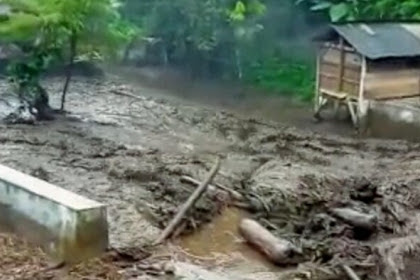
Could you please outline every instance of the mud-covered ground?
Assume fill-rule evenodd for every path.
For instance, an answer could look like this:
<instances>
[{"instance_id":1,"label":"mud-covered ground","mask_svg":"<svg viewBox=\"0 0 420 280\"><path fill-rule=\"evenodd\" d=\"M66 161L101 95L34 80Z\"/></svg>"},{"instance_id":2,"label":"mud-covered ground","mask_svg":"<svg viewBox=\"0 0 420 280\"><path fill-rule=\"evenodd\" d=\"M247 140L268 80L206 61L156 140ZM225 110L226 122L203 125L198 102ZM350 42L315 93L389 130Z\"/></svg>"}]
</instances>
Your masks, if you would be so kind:
<instances>
[{"instance_id":1,"label":"mud-covered ground","mask_svg":"<svg viewBox=\"0 0 420 280\"><path fill-rule=\"evenodd\" d=\"M235 204L247 209L251 215L278 236L290 240L304 250L297 270L283 272L250 265L233 258L223 258L223 265L210 258L194 258L197 263L209 270L216 270L227 279L293 279L313 279L343 279L340 264L348 264L367 279L418 279L420 275L414 273L419 230L420 166L420 144L401 141L356 139L304 129L241 115L165 97L164 92L128 83L114 77L96 80L77 78L72 84L66 106L69 113L54 121L29 125L0 125L0 162L90 198L108 204L111 251L103 258L73 269L72 279L147 279L157 271L172 272L173 262L191 262L193 258L181 253L172 247L155 249L148 247L195 187L180 181L183 175L203 180L219 154L222 158L222 165L214 182L238 191L243 197L242 201L233 203L231 198L222 192L204 197L184 223L184 233L190 232L209 222L228 205ZM41 252L11 236L0 236L0 279L63 279L54 272L45 270L47 262ZM344 207L375 216L377 224L369 234L363 233L331 214L331 209ZM57 107L62 79L50 79L44 84L52 95L52 105ZM151 268L139 260L150 256L165 259L160 268ZM4 94L8 90L3 82L1 89ZM128 249L133 253L122 253L117 250Z\"/></svg>"}]
</instances>

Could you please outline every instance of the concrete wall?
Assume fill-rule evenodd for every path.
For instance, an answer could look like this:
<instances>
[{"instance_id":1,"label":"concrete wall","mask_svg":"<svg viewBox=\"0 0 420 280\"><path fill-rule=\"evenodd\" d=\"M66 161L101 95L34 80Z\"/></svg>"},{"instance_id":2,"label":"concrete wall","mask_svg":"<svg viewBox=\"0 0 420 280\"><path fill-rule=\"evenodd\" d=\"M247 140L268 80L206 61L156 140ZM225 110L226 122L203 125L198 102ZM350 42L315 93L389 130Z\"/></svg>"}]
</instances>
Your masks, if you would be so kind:
<instances>
[{"instance_id":1,"label":"concrete wall","mask_svg":"<svg viewBox=\"0 0 420 280\"><path fill-rule=\"evenodd\" d=\"M406 99L399 101L371 101L370 104L368 120L368 129L370 136L391 138L413 140L420 140L420 98L414 99Z\"/></svg>"},{"instance_id":2,"label":"concrete wall","mask_svg":"<svg viewBox=\"0 0 420 280\"><path fill-rule=\"evenodd\" d=\"M4 166L0 165L0 204L6 205L9 211L2 211L0 215L4 216L14 213L43 228L49 235L42 245L53 257L70 262L77 261L97 255L104 251L108 245L108 227L106 217L106 206L85 198L53 185ZM13 219L9 217L8 221L13 228L19 227L18 223L24 223L23 219ZM36 233L24 232L25 236ZM8 217L2 217L3 221Z\"/></svg>"}]
</instances>

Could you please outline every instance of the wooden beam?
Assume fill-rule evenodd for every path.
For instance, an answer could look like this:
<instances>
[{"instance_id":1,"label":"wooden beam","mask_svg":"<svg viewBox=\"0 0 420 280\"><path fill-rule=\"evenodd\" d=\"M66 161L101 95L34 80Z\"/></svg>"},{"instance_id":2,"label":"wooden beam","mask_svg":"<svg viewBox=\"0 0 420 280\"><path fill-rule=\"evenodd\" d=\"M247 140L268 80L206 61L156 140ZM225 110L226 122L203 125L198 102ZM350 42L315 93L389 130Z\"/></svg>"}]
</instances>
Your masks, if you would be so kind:
<instances>
[{"instance_id":1,"label":"wooden beam","mask_svg":"<svg viewBox=\"0 0 420 280\"><path fill-rule=\"evenodd\" d=\"M347 98L346 101L350 114L352 121L354 126L357 126L357 116L355 110L353 106L353 104L350 98Z\"/></svg>"},{"instance_id":2,"label":"wooden beam","mask_svg":"<svg viewBox=\"0 0 420 280\"><path fill-rule=\"evenodd\" d=\"M333 98L342 100L346 98L347 96L347 94L345 93L336 92L326 89L322 89L319 91L326 95L328 95L328 96Z\"/></svg>"},{"instance_id":3,"label":"wooden beam","mask_svg":"<svg viewBox=\"0 0 420 280\"><path fill-rule=\"evenodd\" d=\"M364 55L362 58L362 65L360 82L359 89L359 93L357 111L357 126L359 130L359 131L364 130L366 129L367 119L367 112L368 108L365 108L365 83L367 71L367 63L366 58Z\"/></svg>"},{"instance_id":4,"label":"wooden beam","mask_svg":"<svg viewBox=\"0 0 420 280\"><path fill-rule=\"evenodd\" d=\"M320 78L321 73L320 69L321 57L320 52L321 50L319 49L317 54L316 63L316 79L315 94L315 98L314 103L315 106L314 109L316 113L320 104Z\"/></svg>"},{"instance_id":5,"label":"wooden beam","mask_svg":"<svg viewBox=\"0 0 420 280\"><path fill-rule=\"evenodd\" d=\"M362 60L361 75L360 79L359 88L359 102L363 102L364 101L365 85L364 87L365 83L367 70L367 64L366 59L363 55Z\"/></svg>"},{"instance_id":6,"label":"wooden beam","mask_svg":"<svg viewBox=\"0 0 420 280\"><path fill-rule=\"evenodd\" d=\"M350 64L348 64L343 68L347 69L359 71L361 70L361 67L359 66L354 65ZM321 59L321 63L327 65L337 67L338 65L332 62L327 61L323 59Z\"/></svg>"},{"instance_id":7,"label":"wooden beam","mask_svg":"<svg viewBox=\"0 0 420 280\"><path fill-rule=\"evenodd\" d=\"M359 86L358 85L360 84L358 80L351 79L349 78L343 77L343 82L344 82L355 85ZM334 79L338 78L334 75L326 73L321 72L319 75L320 77L324 77L330 79Z\"/></svg>"},{"instance_id":8,"label":"wooden beam","mask_svg":"<svg viewBox=\"0 0 420 280\"><path fill-rule=\"evenodd\" d=\"M397 96L391 96L377 97L371 98L374 100L380 100L384 101L391 100L399 100L407 98L420 97L420 93L416 94L408 94Z\"/></svg>"},{"instance_id":9,"label":"wooden beam","mask_svg":"<svg viewBox=\"0 0 420 280\"><path fill-rule=\"evenodd\" d=\"M420 95L420 77L419 75L418 82L418 92Z\"/></svg>"},{"instance_id":10,"label":"wooden beam","mask_svg":"<svg viewBox=\"0 0 420 280\"><path fill-rule=\"evenodd\" d=\"M342 50L341 49L340 45L335 44L330 42L326 42L320 45L327 48L335 49L340 50ZM343 50L350 53L359 53L354 48L347 46L344 45Z\"/></svg>"},{"instance_id":11,"label":"wooden beam","mask_svg":"<svg viewBox=\"0 0 420 280\"><path fill-rule=\"evenodd\" d=\"M338 79L338 83L337 88L338 92L341 92L343 89L343 82L345 58L344 45L344 41L342 37L340 37L340 59L339 66Z\"/></svg>"}]
</instances>

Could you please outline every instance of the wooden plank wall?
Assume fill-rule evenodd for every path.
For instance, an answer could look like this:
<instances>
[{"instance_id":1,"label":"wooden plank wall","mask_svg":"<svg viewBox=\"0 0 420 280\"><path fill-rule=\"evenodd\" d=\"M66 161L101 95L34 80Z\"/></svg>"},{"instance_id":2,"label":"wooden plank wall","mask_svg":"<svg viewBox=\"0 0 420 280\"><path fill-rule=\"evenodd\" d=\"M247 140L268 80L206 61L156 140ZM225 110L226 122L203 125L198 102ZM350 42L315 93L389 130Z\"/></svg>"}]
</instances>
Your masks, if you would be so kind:
<instances>
[{"instance_id":1,"label":"wooden plank wall","mask_svg":"<svg viewBox=\"0 0 420 280\"><path fill-rule=\"evenodd\" d=\"M413 67L409 67L403 64L399 65L388 64L388 65L381 63L380 65L373 62L369 64L369 70L366 76L365 85L365 94L366 98L379 100L388 99L396 99L413 96L420 95L420 68Z\"/></svg>"},{"instance_id":2,"label":"wooden plank wall","mask_svg":"<svg viewBox=\"0 0 420 280\"><path fill-rule=\"evenodd\" d=\"M339 92L340 80L340 60L341 62L340 50L336 47L322 47L320 51L321 56L320 61L320 71L319 75L320 85L321 92L323 89L328 91ZM361 65L362 59L360 55L346 48L344 51L345 53L342 86L341 92L347 93L349 95L356 97L358 96L359 88Z\"/></svg>"}]
</instances>

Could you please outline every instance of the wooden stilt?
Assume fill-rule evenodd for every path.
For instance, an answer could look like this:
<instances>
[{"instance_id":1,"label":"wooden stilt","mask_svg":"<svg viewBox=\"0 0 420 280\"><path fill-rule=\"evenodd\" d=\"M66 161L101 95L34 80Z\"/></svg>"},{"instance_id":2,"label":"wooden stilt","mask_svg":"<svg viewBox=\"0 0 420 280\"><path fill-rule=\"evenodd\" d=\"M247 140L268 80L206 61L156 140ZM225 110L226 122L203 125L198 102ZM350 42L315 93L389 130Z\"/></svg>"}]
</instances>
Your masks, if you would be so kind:
<instances>
[{"instance_id":1,"label":"wooden stilt","mask_svg":"<svg viewBox=\"0 0 420 280\"><path fill-rule=\"evenodd\" d=\"M337 120L338 118L340 106L340 100L334 100L334 116Z\"/></svg>"},{"instance_id":2,"label":"wooden stilt","mask_svg":"<svg viewBox=\"0 0 420 280\"><path fill-rule=\"evenodd\" d=\"M357 112L358 122L359 132L363 132L367 127L367 119L369 107L369 102L365 100L364 95L364 87L367 69L367 64L366 59L364 56L362 59L361 77L360 80L359 91L359 95L357 107Z\"/></svg>"},{"instance_id":3,"label":"wooden stilt","mask_svg":"<svg viewBox=\"0 0 420 280\"><path fill-rule=\"evenodd\" d=\"M314 117L319 120L320 118L320 113L319 115L321 104L321 100L322 96L320 90L320 67L321 61L320 50L318 50L318 52L316 62L316 83L315 88L314 107Z\"/></svg>"},{"instance_id":4,"label":"wooden stilt","mask_svg":"<svg viewBox=\"0 0 420 280\"><path fill-rule=\"evenodd\" d=\"M321 94L318 99L317 105L318 103L318 105L315 111L314 116L317 120L321 120L323 118L320 115L321 110L328 104L328 99L326 98Z\"/></svg>"},{"instance_id":5,"label":"wooden stilt","mask_svg":"<svg viewBox=\"0 0 420 280\"><path fill-rule=\"evenodd\" d=\"M358 120L357 115L355 110L354 105L349 97L348 99L347 97L346 101L349 111L352 121L353 124L356 128L358 125Z\"/></svg>"}]
</instances>

